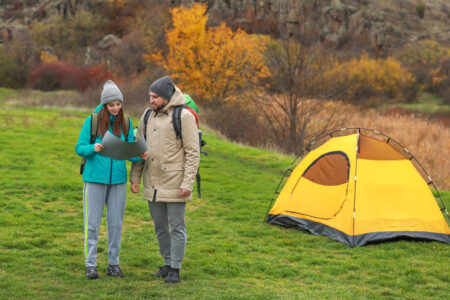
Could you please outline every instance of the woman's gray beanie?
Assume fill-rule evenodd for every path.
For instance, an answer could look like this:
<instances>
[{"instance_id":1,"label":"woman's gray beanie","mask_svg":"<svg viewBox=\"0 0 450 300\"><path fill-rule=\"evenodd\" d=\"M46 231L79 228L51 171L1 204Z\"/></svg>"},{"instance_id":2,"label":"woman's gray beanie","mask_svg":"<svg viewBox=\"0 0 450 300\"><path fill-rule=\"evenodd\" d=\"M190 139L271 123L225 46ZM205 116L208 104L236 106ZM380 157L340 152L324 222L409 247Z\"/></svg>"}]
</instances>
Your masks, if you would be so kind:
<instances>
[{"instance_id":1,"label":"woman's gray beanie","mask_svg":"<svg viewBox=\"0 0 450 300\"><path fill-rule=\"evenodd\" d=\"M112 80L108 80L104 85L101 95L101 104L106 104L112 101L120 100L123 104L123 96L120 90L117 86Z\"/></svg>"},{"instance_id":2,"label":"woman's gray beanie","mask_svg":"<svg viewBox=\"0 0 450 300\"><path fill-rule=\"evenodd\" d=\"M149 90L150 91L160 96L161 97L170 101L174 92L175 92L175 87L172 81L172 80L169 76L165 76L155 81L150 85Z\"/></svg>"}]
</instances>

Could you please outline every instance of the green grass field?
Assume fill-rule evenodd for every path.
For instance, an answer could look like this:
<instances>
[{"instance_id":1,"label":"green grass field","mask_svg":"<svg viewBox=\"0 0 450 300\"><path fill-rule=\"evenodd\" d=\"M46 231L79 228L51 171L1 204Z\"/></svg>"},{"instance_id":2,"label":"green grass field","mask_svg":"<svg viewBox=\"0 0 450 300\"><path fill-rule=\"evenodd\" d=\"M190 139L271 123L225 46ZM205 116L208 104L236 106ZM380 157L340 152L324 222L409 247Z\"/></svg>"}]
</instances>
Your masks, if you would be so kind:
<instances>
[{"instance_id":1,"label":"green grass field","mask_svg":"<svg viewBox=\"0 0 450 300\"><path fill-rule=\"evenodd\" d=\"M232 144L222 140L210 131L205 134L207 156L202 156L201 167L203 197L188 204L187 215L188 244L181 274L182 282L174 286L149 276L162 264L147 205L140 195L128 194L124 223L120 263L126 278L111 278L106 276L107 256L106 224L103 218L98 249L98 267L100 276L99 280L89 281L84 278L82 190L82 181L79 172L80 157L75 154L74 147L84 119L90 112L30 108L22 109L4 105L0 118L0 299L44 298L49 299L66 298L83 299L87 298L223 299L448 299L450 290L450 245L437 242L399 241L366 246L352 249L345 245L325 237L316 236L302 231L264 224L263 220L274 191L284 170L289 166L292 157ZM450 208L450 193L442 192L446 206Z\"/></svg>"},{"instance_id":2,"label":"green grass field","mask_svg":"<svg viewBox=\"0 0 450 300\"><path fill-rule=\"evenodd\" d=\"M396 106L404 108L415 112L432 114L437 113L446 113L450 112L450 105L444 104L442 99L432 94L427 93L423 92L419 94L418 99L416 103L406 104L407 103L399 104L393 104L392 106L396 107Z\"/></svg>"}]
</instances>

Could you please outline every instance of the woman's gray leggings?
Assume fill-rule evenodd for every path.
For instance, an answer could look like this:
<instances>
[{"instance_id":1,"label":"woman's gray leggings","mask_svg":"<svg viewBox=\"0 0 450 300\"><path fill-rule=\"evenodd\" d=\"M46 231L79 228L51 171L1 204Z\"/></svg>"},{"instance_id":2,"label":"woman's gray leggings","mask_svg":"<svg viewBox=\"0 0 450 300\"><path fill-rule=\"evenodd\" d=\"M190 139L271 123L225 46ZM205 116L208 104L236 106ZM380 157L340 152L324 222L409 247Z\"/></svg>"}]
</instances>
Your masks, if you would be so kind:
<instances>
[{"instance_id":1,"label":"woman's gray leggings","mask_svg":"<svg viewBox=\"0 0 450 300\"><path fill-rule=\"evenodd\" d=\"M107 184L84 182L83 202L85 235L85 249L86 267L97 266L97 244L100 225L105 204L106 205L108 240L108 265L119 265L119 256L121 244L121 239L122 225L126 200L126 183L109 185Z\"/></svg>"}]
</instances>

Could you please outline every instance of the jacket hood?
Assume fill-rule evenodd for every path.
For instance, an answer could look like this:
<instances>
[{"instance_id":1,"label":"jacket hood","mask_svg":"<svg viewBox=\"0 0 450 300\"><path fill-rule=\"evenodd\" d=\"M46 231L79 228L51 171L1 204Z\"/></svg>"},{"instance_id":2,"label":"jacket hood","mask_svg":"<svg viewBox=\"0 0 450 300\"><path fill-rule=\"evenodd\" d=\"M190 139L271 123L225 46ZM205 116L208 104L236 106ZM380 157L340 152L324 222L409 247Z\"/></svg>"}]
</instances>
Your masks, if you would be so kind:
<instances>
[{"instance_id":1,"label":"jacket hood","mask_svg":"<svg viewBox=\"0 0 450 300\"><path fill-rule=\"evenodd\" d=\"M175 86L175 91L172 97L169 102L164 108L164 110L168 110L171 107L183 105L185 104L185 99L183 94L179 88Z\"/></svg>"}]
</instances>

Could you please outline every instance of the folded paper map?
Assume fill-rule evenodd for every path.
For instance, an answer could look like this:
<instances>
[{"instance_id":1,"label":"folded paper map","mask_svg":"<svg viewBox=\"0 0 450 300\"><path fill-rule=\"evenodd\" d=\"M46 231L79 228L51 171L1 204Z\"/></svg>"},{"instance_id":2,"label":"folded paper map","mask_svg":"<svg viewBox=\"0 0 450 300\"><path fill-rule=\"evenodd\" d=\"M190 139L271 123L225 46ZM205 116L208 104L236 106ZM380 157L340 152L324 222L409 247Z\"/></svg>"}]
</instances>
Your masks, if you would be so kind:
<instances>
[{"instance_id":1,"label":"folded paper map","mask_svg":"<svg viewBox=\"0 0 450 300\"><path fill-rule=\"evenodd\" d=\"M112 134L108 130L103 138L102 143L105 149L100 152L101 155L113 158L119 160L123 160L132 158L138 156L143 153L147 150L144 138L142 138L136 142L132 142L126 143L128 142L123 141Z\"/></svg>"}]
</instances>

